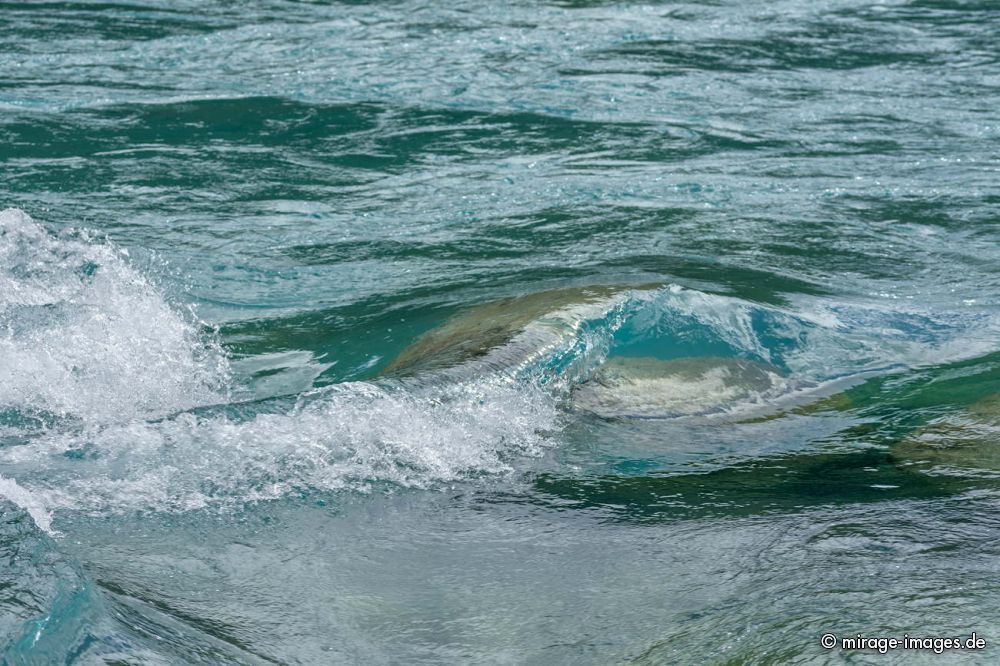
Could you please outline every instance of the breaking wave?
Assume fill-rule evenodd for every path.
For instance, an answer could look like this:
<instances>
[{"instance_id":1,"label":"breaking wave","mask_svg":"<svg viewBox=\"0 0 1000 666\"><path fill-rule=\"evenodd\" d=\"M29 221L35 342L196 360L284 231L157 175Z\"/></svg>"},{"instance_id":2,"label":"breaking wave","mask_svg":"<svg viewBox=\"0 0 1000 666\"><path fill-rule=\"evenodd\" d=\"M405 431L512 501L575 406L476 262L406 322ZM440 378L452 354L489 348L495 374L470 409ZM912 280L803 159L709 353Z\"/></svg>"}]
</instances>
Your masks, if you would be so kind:
<instances>
[{"instance_id":1,"label":"breaking wave","mask_svg":"<svg viewBox=\"0 0 1000 666\"><path fill-rule=\"evenodd\" d=\"M153 285L129 264L127 252L109 243L96 243L86 232L70 230L55 237L20 210L10 209L0 212L0 388L0 407L24 413L92 422L124 421L152 417L223 400L228 377L226 358L219 346L200 334L195 322L172 309Z\"/></svg>"},{"instance_id":2,"label":"breaking wave","mask_svg":"<svg viewBox=\"0 0 1000 666\"><path fill-rule=\"evenodd\" d=\"M959 350L963 321L859 306L780 308L668 285L663 287L605 287L540 293L473 308L415 342L384 377L309 390L296 396L237 405L235 376L220 344L191 316L184 314L130 263L127 252L75 230L54 235L18 210L0 214L0 493L29 511L41 528L52 531L52 511L71 510L100 514L128 511L183 511L244 504L319 491L366 491L381 484L421 487L516 469L518 458L538 455L557 443L566 414L579 409L607 417L669 417L743 413L814 393L835 382L915 364Z\"/></svg>"}]
</instances>

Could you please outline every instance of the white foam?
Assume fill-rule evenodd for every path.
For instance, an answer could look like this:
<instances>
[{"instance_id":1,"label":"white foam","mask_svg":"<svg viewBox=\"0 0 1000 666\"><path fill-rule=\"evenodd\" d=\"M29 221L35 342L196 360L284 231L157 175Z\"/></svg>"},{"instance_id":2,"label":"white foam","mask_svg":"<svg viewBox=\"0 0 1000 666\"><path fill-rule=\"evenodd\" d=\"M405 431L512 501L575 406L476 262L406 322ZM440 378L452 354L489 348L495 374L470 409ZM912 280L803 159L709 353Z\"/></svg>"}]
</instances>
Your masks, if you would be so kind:
<instances>
[{"instance_id":1,"label":"white foam","mask_svg":"<svg viewBox=\"0 0 1000 666\"><path fill-rule=\"evenodd\" d=\"M435 388L386 387L368 383L341 384L311 393L287 414L262 414L243 423L223 415L199 416L187 413L157 422L134 421L91 428L85 432L48 433L28 445L0 450L0 463L18 470L22 482L55 506L102 513L132 510L182 511L206 507L229 507L311 491L367 490L375 483L385 482L412 487L426 487L473 475L502 473L510 469L511 457L538 454L547 444L542 431L556 426L557 412L553 398L541 391L493 376L471 383Z\"/></svg>"},{"instance_id":2,"label":"white foam","mask_svg":"<svg viewBox=\"0 0 1000 666\"><path fill-rule=\"evenodd\" d=\"M150 282L130 266L125 253L111 244L94 242L81 232L52 235L19 209L0 211L0 407L44 412L91 422L121 421L139 417L150 417L219 401L227 376L226 358L217 345L206 343L193 322L174 311Z\"/></svg>"},{"instance_id":3,"label":"white foam","mask_svg":"<svg viewBox=\"0 0 1000 666\"><path fill-rule=\"evenodd\" d=\"M346 383L304 393L294 408L244 419L220 408L192 413L189 409L226 401L229 366L219 346L202 338L194 321L179 314L112 243L95 243L83 233L52 235L19 210L0 212L0 408L69 416L70 421L31 433L29 441L0 449L4 474L18 479L0 478L0 492L27 508L43 530L51 529L51 510L66 508L98 513L141 510L180 511L210 507L231 507L313 491L366 490L380 483L427 488L478 475L507 472L517 456L537 455L555 441L546 434L560 426L559 398L598 369L622 332L677 342L676 321L698 322L696 333L717 339L742 356L784 364L794 382L769 372L764 386L745 385L725 370L708 370L693 377L632 377L610 387L612 407L630 413L692 413L775 400L792 389L866 369L869 358L882 361L894 348L869 330L844 330L849 313L836 312L837 318L806 320L791 312L675 287L652 291L626 291L577 303L554 302L552 311L534 316L504 343L458 366L410 380ZM246 360L246 370L294 362L306 370L258 386L262 395L293 392L313 382L315 361L304 355ZM765 333L785 343L784 348L762 338L758 318L765 317Z\"/></svg>"},{"instance_id":4,"label":"white foam","mask_svg":"<svg viewBox=\"0 0 1000 666\"><path fill-rule=\"evenodd\" d=\"M226 402L229 365L219 346L205 340L192 320L180 315L112 243L96 242L80 231L53 235L20 210L0 212L0 408L25 414L40 413L70 418L31 433L30 440L0 449L4 473L18 479L0 479L0 490L28 509L43 528L51 529L51 509L69 508L100 513L137 510L179 511L216 506L234 506L301 492L367 488L385 482L408 486L426 486L467 476L508 471L512 456L538 453L545 444L541 431L555 426L557 412L552 395L501 372L440 384L425 381L341 384L303 394L294 408L244 419L228 414L222 405L196 416L190 409Z\"/></svg>"}]
</instances>

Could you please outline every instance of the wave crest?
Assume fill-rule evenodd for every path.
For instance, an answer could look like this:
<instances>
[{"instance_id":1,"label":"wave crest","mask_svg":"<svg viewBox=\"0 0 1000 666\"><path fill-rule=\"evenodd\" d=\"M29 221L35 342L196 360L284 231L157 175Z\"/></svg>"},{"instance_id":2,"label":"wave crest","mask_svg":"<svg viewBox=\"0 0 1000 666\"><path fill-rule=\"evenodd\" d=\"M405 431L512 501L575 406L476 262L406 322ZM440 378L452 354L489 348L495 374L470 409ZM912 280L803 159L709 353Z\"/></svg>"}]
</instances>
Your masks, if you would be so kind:
<instances>
[{"instance_id":1,"label":"wave crest","mask_svg":"<svg viewBox=\"0 0 1000 666\"><path fill-rule=\"evenodd\" d=\"M95 243L84 231L52 235L19 209L0 211L0 402L0 408L66 417L92 422L122 421L142 417L151 417L223 400L229 366L219 346L201 336L192 318L182 316L168 305L160 292L129 264L126 252L109 243Z\"/></svg>"}]
</instances>

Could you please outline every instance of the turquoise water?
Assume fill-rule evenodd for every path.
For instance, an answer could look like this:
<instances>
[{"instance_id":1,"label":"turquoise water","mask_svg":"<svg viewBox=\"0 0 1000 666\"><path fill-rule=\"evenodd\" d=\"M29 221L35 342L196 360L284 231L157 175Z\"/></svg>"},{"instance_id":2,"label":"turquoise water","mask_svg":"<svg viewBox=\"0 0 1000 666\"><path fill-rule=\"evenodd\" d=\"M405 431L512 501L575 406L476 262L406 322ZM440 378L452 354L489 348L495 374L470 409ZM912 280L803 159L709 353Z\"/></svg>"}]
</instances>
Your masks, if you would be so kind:
<instances>
[{"instance_id":1,"label":"turquoise water","mask_svg":"<svg viewBox=\"0 0 1000 666\"><path fill-rule=\"evenodd\" d=\"M7 664L505 663L560 664L997 663L1000 561L1000 6L971 0L662 3L458 3L126 2L0 2L0 649ZM982 651L843 651L819 646L823 634L986 638Z\"/></svg>"}]
</instances>

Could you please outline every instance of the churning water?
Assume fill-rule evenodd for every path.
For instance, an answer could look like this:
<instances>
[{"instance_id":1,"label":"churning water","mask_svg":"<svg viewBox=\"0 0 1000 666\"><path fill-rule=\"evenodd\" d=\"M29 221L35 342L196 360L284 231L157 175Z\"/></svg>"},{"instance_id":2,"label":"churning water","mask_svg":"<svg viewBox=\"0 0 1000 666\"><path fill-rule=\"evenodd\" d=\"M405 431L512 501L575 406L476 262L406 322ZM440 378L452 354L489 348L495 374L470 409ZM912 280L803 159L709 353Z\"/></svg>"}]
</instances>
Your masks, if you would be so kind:
<instances>
[{"instance_id":1,"label":"churning water","mask_svg":"<svg viewBox=\"0 0 1000 666\"><path fill-rule=\"evenodd\" d=\"M996 663L1000 599L1000 6L984 0L851 0L626 4L609 2L471 3L126 2L0 3L0 650L9 664L506 663L565 664ZM818 640L826 632L844 636L984 637L984 650L827 651Z\"/></svg>"}]
</instances>

